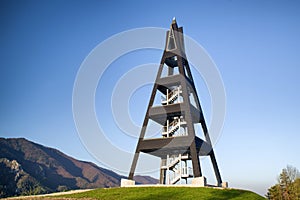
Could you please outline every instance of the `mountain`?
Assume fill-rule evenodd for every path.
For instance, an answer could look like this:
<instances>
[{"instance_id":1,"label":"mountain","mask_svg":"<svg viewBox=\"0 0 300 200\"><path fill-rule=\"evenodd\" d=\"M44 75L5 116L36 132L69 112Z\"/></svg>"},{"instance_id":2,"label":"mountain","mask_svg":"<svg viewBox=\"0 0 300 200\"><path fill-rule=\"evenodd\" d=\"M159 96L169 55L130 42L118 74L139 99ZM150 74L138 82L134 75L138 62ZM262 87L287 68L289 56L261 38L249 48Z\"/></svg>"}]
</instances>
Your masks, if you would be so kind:
<instances>
[{"instance_id":1,"label":"mountain","mask_svg":"<svg viewBox=\"0 0 300 200\"><path fill-rule=\"evenodd\" d=\"M64 154L56 149L47 147L27 140L23 138L9 138L11 139L0 138L0 197L13 196L23 194L23 195L32 194L48 193L57 191L61 191L73 189L78 189L108 187L119 187L122 176L110 170L102 168L90 162L80 161ZM137 183L150 184L157 183L158 181L150 177L137 176Z\"/></svg>"},{"instance_id":2,"label":"mountain","mask_svg":"<svg viewBox=\"0 0 300 200\"><path fill-rule=\"evenodd\" d=\"M134 176L134 180L138 183L136 184L157 184L158 182L158 180L150 176L145 176L138 175Z\"/></svg>"}]
</instances>

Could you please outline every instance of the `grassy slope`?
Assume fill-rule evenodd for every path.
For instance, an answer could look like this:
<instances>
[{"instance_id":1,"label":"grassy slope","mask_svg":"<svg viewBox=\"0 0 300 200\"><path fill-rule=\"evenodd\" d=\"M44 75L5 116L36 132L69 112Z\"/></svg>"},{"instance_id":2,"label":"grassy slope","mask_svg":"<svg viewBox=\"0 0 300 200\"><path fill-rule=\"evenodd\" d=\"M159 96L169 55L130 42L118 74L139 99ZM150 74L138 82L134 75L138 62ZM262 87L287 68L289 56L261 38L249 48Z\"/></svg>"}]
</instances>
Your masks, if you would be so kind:
<instances>
[{"instance_id":1,"label":"grassy slope","mask_svg":"<svg viewBox=\"0 0 300 200\"><path fill-rule=\"evenodd\" d=\"M252 192L243 190L232 189L228 189L220 190L222 189L204 188L171 187L139 187L137 188L120 188L102 189L98 189L86 192L80 193L61 196L61 197L72 198L89 198L105 200L110 199L119 199L123 200L136 199L144 200L149 199L187 199L189 200L194 199L217 200L226 200L228 199L241 200L245 199L250 200L260 200L264 199L264 198Z\"/></svg>"}]
</instances>

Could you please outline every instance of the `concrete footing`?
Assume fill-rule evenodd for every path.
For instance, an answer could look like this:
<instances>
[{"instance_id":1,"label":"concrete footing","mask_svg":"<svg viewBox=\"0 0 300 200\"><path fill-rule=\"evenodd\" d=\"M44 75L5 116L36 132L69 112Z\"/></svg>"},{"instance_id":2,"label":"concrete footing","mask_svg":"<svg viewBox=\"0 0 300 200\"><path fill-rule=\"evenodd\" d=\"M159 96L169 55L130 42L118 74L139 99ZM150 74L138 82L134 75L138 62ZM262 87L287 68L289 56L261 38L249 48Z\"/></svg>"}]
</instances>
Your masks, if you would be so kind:
<instances>
[{"instance_id":1,"label":"concrete footing","mask_svg":"<svg viewBox=\"0 0 300 200\"><path fill-rule=\"evenodd\" d=\"M134 180L124 179L122 177L121 182L121 187L127 187L134 186L135 185L135 181Z\"/></svg>"},{"instance_id":2,"label":"concrete footing","mask_svg":"<svg viewBox=\"0 0 300 200\"><path fill-rule=\"evenodd\" d=\"M204 187L208 184L207 183L206 177L202 176L203 177L197 177L192 179L191 185L194 186Z\"/></svg>"},{"instance_id":3,"label":"concrete footing","mask_svg":"<svg viewBox=\"0 0 300 200\"><path fill-rule=\"evenodd\" d=\"M224 188L228 188L228 182L222 182L221 187Z\"/></svg>"}]
</instances>

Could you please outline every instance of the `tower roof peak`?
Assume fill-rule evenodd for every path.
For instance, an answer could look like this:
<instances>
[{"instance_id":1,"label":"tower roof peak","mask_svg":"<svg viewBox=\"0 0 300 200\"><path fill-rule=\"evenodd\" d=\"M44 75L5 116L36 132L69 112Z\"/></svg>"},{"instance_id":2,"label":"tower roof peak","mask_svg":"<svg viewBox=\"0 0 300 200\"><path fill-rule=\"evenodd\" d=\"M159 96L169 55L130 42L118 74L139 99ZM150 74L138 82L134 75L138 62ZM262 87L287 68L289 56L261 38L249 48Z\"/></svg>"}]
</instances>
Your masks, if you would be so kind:
<instances>
[{"instance_id":1,"label":"tower roof peak","mask_svg":"<svg viewBox=\"0 0 300 200\"><path fill-rule=\"evenodd\" d=\"M175 16L174 18L173 16L172 23L173 24L177 23L176 20Z\"/></svg>"}]
</instances>

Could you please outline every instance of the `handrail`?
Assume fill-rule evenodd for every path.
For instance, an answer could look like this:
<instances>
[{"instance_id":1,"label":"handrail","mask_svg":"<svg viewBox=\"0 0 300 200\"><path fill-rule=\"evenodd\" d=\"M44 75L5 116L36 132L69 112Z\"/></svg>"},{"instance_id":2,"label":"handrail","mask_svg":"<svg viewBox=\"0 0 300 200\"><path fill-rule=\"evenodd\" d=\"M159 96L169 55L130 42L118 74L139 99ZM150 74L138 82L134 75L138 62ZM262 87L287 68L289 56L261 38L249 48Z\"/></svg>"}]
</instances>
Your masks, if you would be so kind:
<instances>
[{"instance_id":1,"label":"handrail","mask_svg":"<svg viewBox=\"0 0 300 200\"><path fill-rule=\"evenodd\" d=\"M170 98L173 94L174 93L179 91L179 89L181 93L181 85L180 85L174 89L168 94L168 98Z\"/></svg>"},{"instance_id":2,"label":"handrail","mask_svg":"<svg viewBox=\"0 0 300 200\"><path fill-rule=\"evenodd\" d=\"M162 104L167 104L171 102L176 100L179 96L179 95L182 91L181 90L181 85L180 85L174 89L173 89L170 93L168 89L167 92L166 97L162 97Z\"/></svg>"},{"instance_id":3,"label":"handrail","mask_svg":"<svg viewBox=\"0 0 300 200\"><path fill-rule=\"evenodd\" d=\"M183 124L187 122L183 119L181 118L177 118L179 119L174 119L170 124L169 122L169 126L164 126L163 125L163 129L167 129L165 128L169 127L169 130L173 129L172 128L172 127L177 126L180 121L180 124Z\"/></svg>"}]
</instances>

